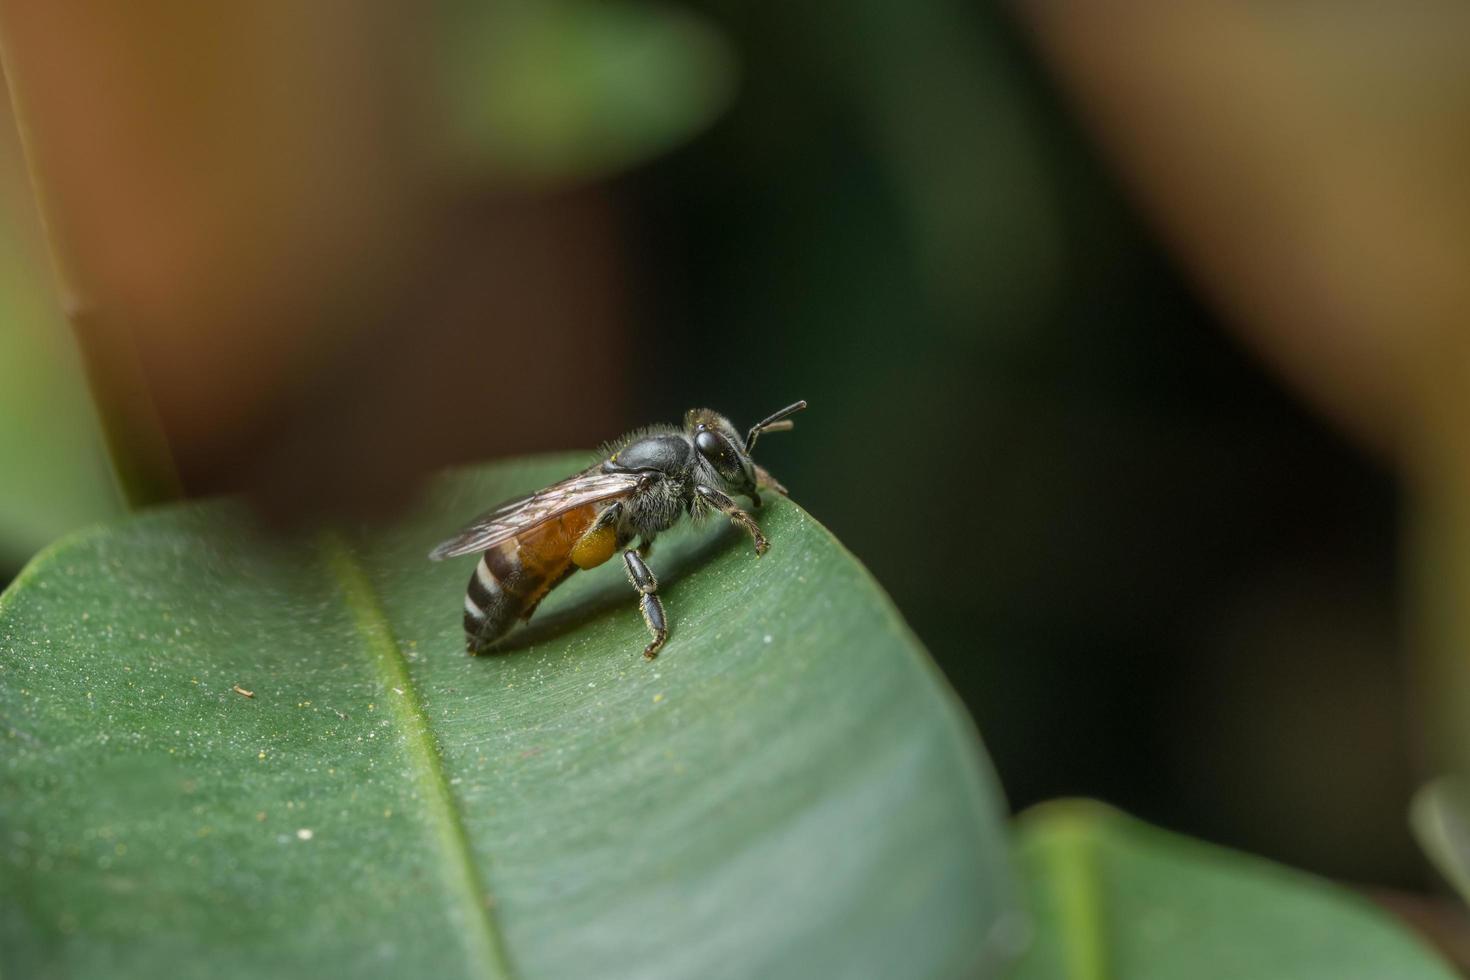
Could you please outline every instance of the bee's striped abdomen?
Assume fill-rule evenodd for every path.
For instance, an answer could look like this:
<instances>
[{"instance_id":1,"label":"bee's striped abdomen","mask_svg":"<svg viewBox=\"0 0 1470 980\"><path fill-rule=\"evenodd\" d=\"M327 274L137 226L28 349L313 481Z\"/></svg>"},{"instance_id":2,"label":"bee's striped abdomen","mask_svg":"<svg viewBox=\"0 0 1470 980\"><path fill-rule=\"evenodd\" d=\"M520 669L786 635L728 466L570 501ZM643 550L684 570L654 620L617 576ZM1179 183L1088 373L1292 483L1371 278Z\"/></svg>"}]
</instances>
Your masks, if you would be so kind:
<instances>
[{"instance_id":1,"label":"bee's striped abdomen","mask_svg":"<svg viewBox=\"0 0 1470 980\"><path fill-rule=\"evenodd\" d=\"M597 517L597 508L589 506L560 516L517 538L506 541L484 553L470 578L465 596L464 623L468 650L480 653L511 630L518 621L528 619L545 596L577 568L571 560L572 547Z\"/></svg>"},{"instance_id":2,"label":"bee's striped abdomen","mask_svg":"<svg viewBox=\"0 0 1470 980\"><path fill-rule=\"evenodd\" d=\"M501 548L495 548L482 556L469 580L464 603L464 626L469 648L473 652L504 635L515 622L519 612L519 604L512 595L508 594L502 584L502 578L508 578L511 569L504 567L504 554ZM491 556L496 556L504 574L498 577L491 568Z\"/></svg>"}]
</instances>

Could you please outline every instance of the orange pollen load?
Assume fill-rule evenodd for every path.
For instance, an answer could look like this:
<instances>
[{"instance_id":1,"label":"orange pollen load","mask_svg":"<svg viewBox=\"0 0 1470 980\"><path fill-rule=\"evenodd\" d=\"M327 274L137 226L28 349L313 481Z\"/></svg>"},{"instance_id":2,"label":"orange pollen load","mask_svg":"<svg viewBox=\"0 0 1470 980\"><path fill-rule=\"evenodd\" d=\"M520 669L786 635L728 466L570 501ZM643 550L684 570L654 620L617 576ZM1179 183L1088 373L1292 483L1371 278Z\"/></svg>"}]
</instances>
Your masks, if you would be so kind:
<instances>
[{"instance_id":1,"label":"orange pollen load","mask_svg":"<svg viewBox=\"0 0 1470 980\"><path fill-rule=\"evenodd\" d=\"M571 561L584 571L597 566L608 560L616 549L616 532L612 526L604 526L581 537L573 547L571 554Z\"/></svg>"}]
</instances>

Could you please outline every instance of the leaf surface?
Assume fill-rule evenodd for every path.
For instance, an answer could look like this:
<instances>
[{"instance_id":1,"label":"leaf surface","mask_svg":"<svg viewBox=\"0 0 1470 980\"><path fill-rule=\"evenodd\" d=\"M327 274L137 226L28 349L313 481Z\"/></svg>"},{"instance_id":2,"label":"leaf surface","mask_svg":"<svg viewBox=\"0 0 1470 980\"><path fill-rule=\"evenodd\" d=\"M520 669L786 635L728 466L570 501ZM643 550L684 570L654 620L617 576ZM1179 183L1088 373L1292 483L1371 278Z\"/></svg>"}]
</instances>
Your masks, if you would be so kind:
<instances>
[{"instance_id":1,"label":"leaf surface","mask_svg":"<svg viewBox=\"0 0 1470 980\"><path fill-rule=\"evenodd\" d=\"M760 513L773 548L757 561L747 539L714 525L660 542L652 557L674 630L661 658L646 663L634 593L614 563L574 577L550 598L507 653L473 658L463 652L460 605L474 558L430 564L425 551L486 505L574 470L583 460L564 457L494 466L444 479L417 514L388 530L271 543L230 503L165 509L69 539L37 558L0 602L0 976L137 976L752 977L985 975L1001 966L1018 932L1001 802L971 727L907 628L861 566L815 521L787 500Z\"/></svg>"},{"instance_id":2,"label":"leaf surface","mask_svg":"<svg viewBox=\"0 0 1470 980\"><path fill-rule=\"evenodd\" d=\"M1019 850L1029 884L1036 937L1014 980L1177 980L1279 980L1451 980L1455 973L1387 914L1366 899L1326 881L1261 859L1167 833L1085 800L1046 804L1022 817Z\"/></svg>"}]
</instances>

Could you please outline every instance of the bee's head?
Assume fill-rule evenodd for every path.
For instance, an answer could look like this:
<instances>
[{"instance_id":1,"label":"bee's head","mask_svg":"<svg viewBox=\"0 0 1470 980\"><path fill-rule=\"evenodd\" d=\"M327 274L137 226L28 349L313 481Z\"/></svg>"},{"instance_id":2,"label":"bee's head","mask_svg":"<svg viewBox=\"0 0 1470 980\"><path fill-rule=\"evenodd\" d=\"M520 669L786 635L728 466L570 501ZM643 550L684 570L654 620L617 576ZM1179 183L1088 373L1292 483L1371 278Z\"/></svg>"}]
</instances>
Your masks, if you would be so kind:
<instances>
[{"instance_id":1,"label":"bee's head","mask_svg":"<svg viewBox=\"0 0 1470 980\"><path fill-rule=\"evenodd\" d=\"M760 433L764 431L779 431L793 427L786 417L806 407L806 401L800 401L770 416L753 427L743 440L728 418L707 409L694 409L685 414L685 428L699 454L724 482L728 491L749 496L758 502L757 489L764 474L753 462L751 452Z\"/></svg>"},{"instance_id":2,"label":"bee's head","mask_svg":"<svg viewBox=\"0 0 1470 980\"><path fill-rule=\"evenodd\" d=\"M754 466L743 440L730 421L722 415L707 409L694 409L685 414L685 428L699 454L723 481L727 490L734 493L743 493L755 487Z\"/></svg>"}]
</instances>

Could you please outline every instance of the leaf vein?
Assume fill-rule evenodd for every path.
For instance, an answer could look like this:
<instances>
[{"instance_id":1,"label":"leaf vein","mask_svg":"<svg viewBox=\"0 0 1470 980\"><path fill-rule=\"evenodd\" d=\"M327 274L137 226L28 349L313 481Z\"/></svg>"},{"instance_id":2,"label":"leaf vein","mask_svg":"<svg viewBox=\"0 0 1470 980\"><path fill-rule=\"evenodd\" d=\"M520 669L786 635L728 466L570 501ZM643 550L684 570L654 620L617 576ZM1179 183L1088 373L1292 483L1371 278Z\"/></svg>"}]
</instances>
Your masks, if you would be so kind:
<instances>
[{"instance_id":1,"label":"leaf vein","mask_svg":"<svg viewBox=\"0 0 1470 980\"><path fill-rule=\"evenodd\" d=\"M331 574L337 579L385 691L394 692L386 699L403 736L417 781L420 798L426 801L431 821L436 830L447 883L458 892L467 909L461 932L472 968L481 976L506 980L513 976L504 942L492 911L493 899L483 883L455 796L446 777L442 758L433 738L430 722L388 618L366 572L345 541L337 533L325 533L320 546Z\"/></svg>"}]
</instances>

